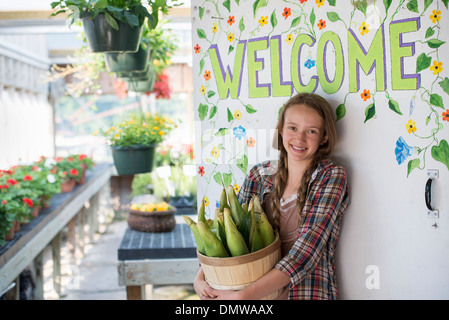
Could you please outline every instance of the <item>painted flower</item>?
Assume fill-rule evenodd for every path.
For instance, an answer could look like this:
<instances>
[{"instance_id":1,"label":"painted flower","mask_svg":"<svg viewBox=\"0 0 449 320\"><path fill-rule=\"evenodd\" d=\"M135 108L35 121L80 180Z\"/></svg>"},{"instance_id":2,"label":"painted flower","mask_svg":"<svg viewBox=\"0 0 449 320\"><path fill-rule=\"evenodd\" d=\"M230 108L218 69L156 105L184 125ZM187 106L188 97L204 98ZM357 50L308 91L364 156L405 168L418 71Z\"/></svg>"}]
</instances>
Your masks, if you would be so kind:
<instances>
[{"instance_id":1,"label":"painted flower","mask_svg":"<svg viewBox=\"0 0 449 320\"><path fill-rule=\"evenodd\" d=\"M433 23L437 23L441 18L441 12L440 10L436 11L438 10L433 10L431 16L430 14L430 19L431 19Z\"/></svg>"},{"instance_id":2,"label":"painted flower","mask_svg":"<svg viewBox=\"0 0 449 320\"><path fill-rule=\"evenodd\" d=\"M206 81L210 80L211 78L211 71L206 70L204 74L204 77Z\"/></svg>"},{"instance_id":3,"label":"painted flower","mask_svg":"<svg viewBox=\"0 0 449 320\"><path fill-rule=\"evenodd\" d=\"M369 90L365 89L364 90L362 94L361 93L361 98L365 101L366 101L371 98L371 95Z\"/></svg>"},{"instance_id":4,"label":"painted flower","mask_svg":"<svg viewBox=\"0 0 449 320\"><path fill-rule=\"evenodd\" d=\"M324 29L326 26L326 21L322 19L320 19L319 23L317 25L319 29L320 30Z\"/></svg>"},{"instance_id":5,"label":"painted flower","mask_svg":"<svg viewBox=\"0 0 449 320\"><path fill-rule=\"evenodd\" d=\"M199 90L202 95L205 95L207 89L206 88L204 85L201 85L200 90Z\"/></svg>"},{"instance_id":6,"label":"painted flower","mask_svg":"<svg viewBox=\"0 0 449 320\"><path fill-rule=\"evenodd\" d=\"M395 151L396 159L398 163L398 165L400 165L411 155L412 155L413 148L406 143L402 136L401 135L396 142L396 146Z\"/></svg>"},{"instance_id":7,"label":"painted flower","mask_svg":"<svg viewBox=\"0 0 449 320\"><path fill-rule=\"evenodd\" d=\"M234 41L235 37L233 33L229 32L227 36L228 41L230 42Z\"/></svg>"},{"instance_id":8,"label":"painted flower","mask_svg":"<svg viewBox=\"0 0 449 320\"><path fill-rule=\"evenodd\" d=\"M442 118L443 116L442 120L444 121L448 121L449 123L449 109L446 110L446 111L442 113Z\"/></svg>"},{"instance_id":9,"label":"painted flower","mask_svg":"<svg viewBox=\"0 0 449 320\"><path fill-rule=\"evenodd\" d=\"M305 61L304 66L309 69L310 69L315 66L316 62L316 61L309 58L309 59Z\"/></svg>"},{"instance_id":10,"label":"painted flower","mask_svg":"<svg viewBox=\"0 0 449 320\"><path fill-rule=\"evenodd\" d=\"M204 166L199 166L198 175L199 173L202 178L205 173Z\"/></svg>"},{"instance_id":11,"label":"painted flower","mask_svg":"<svg viewBox=\"0 0 449 320\"><path fill-rule=\"evenodd\" d=\"M431 72L432 70L434 75L436 75L443 71L442 65L442 62L434 61L433 60L433 64L430 68Z\"/></svg>"},{"instance_id":12,"label":"painted flower","mask_svg":"<svg viewBox=\"0 0 449 320\"><path fill-rule=\"evenodd\" d=\"M306 0L300 0L298 1L302 4L308 1Z\"/></svg>"},{"instance_id":13,"label":"painted flower","mask_svg":"<svg viewBox=\"0 0 449 320\"><path fill-rule=\"evenodd\" d=\"M246 141L247 147L255 147L255 140L251 137Z\"/></svg>"},{"instance_id":14,"label":"painted flower","mask_svg":"<svg viewBox=\"0 0 449 320\"><path fill-rule=\"evenodd\" d=\"M220 150L215 146L214 145L212 152L211 150L211 154L216 160L220 155Z\"/></svg>"},{"instance_id":15,"label":"painted flower","mask_svg":"<svg viewBox=\"0 0 449 320\"><path fill-rule=\"evenodd\" d=\"M361 27L360 25L359 30L362 36L368 33L369 31L369 26L370 28L369 24L367 24L364 22L362 22Z\"/></svg>"},{"instance_id":16,"label":"painted flower","mask_svg":"<svg viewBox=\"0 0 449 320\"><path fill-rule=\"evenodd\" d=\"M229 16L228 21L227 19L227 23L231 26L235 21L235 17L233 16Z\"/></svg>"},{"instance_id":17,"label":"painted flower","mask_svg":"<svg viewBox=\"0 0 449 320\"><path fill-rule=\"evenodd\" d=\"M268 17L266 16L261 16L261 17L258 21L261 26L263 26L267 24L268 22Z\"/></svg>"},{"instance_id":18,"label":"painted flower","mask_svg":"<svg viewBox=\"0 0 449 320\"><path fill-rule=\"evenodd\" d=\"M210 203L208 197L204 197L202 201L204 202L206 208Z\"/></svg>"},{"instance_id":19,"label":"painted flower","mask_svg":"<svg viewBox=\"0 0 449 320\"><path fill-rule=\"evenodd\" d=\"M293 40L293 36L292 34L288 34L285 40L285 41L287 44L291 44L292 43L294 39Z\"/></svg>"},{"instance_id":20,"label":"painted flower","mask_svg":"<svg viewBox=\"0 0 449 320\"><path fill-rule=\"evenodd\" d=\"M317 7L320 7L324 5L325 0L315 0L315 1L317 5Z\"/></svg>"},{"instance_id":21,"label":"painted flower","mask_svg":"<svg viewBox=\"0 0 449 320\"><path fill-rule=\"evenodd\" d=\"M238 120L240 120L242 116L242 112L241 114L240 110L236 110L234 113L234 118Z\"/></svg>"},{"instance_id":22,"label":"painted flower","mask_svg":"<svg viewBox=\"0 0 449 320\"><path fill-rule=\"evenodd\" d=\"M408 133L411 133L416 131L417 130L415 121L414 121L410 119L406 125L406 126Z\"/></svg>"},{"instance_id":23,"label":"painted flower","mask_svg":"<svg viewBox=\"0 0 449 320\"><path fill-rule=\"evenodd\" d=\"M218 27L216 23L213 23L211 28L212 32L212 33L216 33L218 29Z\"/></svg>"},{"instance_id":24,"label":"painted flower","mask_svg":"<svg viewBox=\"0 0 449 320\"><path fill-rule=\"evenodd\" d=\"M283 19L287 19L291 14L291 8L289 8L285 7L283 12L282 15L285 18Z\"/></svg>"},{"instance_id":25,"label":"painted flower","mask_svg":"<svg viewBox=\"0 0 449 320\"><path fill-rule=\"evenodd\" d=\"M236 184L233 185L235 193L238 194L239 190L240 190L240 186L239 186Z\"/></svg>"},{"instance_id":26,"label":"painted flower","mask_svg":"<svg viewBox=\"0 0 449 320\"><path fill-rule=\"evenodd\" d=\"M194 48L194 52L196 53L200 53L201 46L200 48L199 44L196 44Z\"/></svg>"},{"instance_id":27,"label":"painted flower","mask_svg":"<svg viewBox=\"0 0 449 320\"><path fill-rule=\"evenodd\" d=\"M246 129L241 126L237 127L235 127L233 128L233 132L234 136L240 140L242 140L240 139L246 135Z\"/></svg>"}]
</instances>

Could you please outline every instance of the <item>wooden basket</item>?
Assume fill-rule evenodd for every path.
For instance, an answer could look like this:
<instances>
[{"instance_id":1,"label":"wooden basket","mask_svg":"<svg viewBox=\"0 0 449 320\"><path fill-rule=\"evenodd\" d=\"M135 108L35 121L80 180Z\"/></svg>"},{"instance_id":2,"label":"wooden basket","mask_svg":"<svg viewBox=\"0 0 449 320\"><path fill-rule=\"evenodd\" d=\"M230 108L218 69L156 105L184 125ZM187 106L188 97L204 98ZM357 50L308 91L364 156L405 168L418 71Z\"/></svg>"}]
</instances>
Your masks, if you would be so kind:
<instances>
[{"instance_id":1,"label":"wooden basket","mask_svg":"<svg viewBox=\"0 0 449 320\"><path fill-rule=\"evenodd\" d=\"M205 275L205 279L212 288L222 290L241 290L255 281L271 270L281 258L281 242L278 234L275 241L270 245L256 252L236 257L220 258L208 257L197 251L197 256ZM263 298L263 300L271 300L279 296L282 291L282 289Z\"/></svg>"},{"instance_id":2,"label":"wooden basket","mask_svg":"<svg viewBox=\"0 0 449 320\"><path fill-rule=\"evenodd\" d=\"M173 230L176 226L176 222L174 216L176 208L166 211L159 211L151 212L139 211L128 208L128 212L127 221L130 228L138 231L147 232L169 232Z\"/></svg>"}]
</instances>

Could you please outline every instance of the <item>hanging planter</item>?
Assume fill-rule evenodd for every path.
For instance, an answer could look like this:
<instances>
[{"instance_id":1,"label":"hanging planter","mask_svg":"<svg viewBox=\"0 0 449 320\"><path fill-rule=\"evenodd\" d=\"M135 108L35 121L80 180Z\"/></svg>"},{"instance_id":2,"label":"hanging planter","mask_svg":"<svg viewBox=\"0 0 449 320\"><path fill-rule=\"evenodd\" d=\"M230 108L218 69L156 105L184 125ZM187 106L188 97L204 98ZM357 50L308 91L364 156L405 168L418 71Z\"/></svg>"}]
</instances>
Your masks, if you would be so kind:
<instances>
[{"instance_id":1,"label":"hanging planter","mask_svg":"<svg viewBox=\"0 0 449 320\"><path fill-rule=\"evenodd\" d=\"M119 72L117 73L117 77L122 81L140 81L149 79L151 71L149 65L147 65L146 69L143 71L123 72Z\"/></svg>"},{"instance_id":2,"label":"hanging planter","mask_svg":"<svg viewBox=\"0 0 449 320\"><path fill-rule=\"evenodd\" d=\"M106 66L110 72L123 72L142 71L146 70L148 63L150 55L151 50L145 45L140 44L139 50L134 53L106 53L104 54Z\"/></svg>"},{"instance_id":3,"label":"hanging planter","mask_svg":"<svg viewBox=\"0 0 449 320\"><path fill-rule=\"evenodd\" d=\"M157 145L155 143L150 145L134 145L126 147L116 146L111 146L112 155L115 166L119 175L132 175L142 173L151 172L153 168L155 150Z\"/></svg>"},{"instance_id":4,"label":"hanging planter","mask_svg":"<svg viewBox=\"0 0 449 320\"><path fill-rule=\"evenodd\" d=\"M156 77L156 75L154 71L149 73L149 77L147 79L141 80L131 79L126 81L128 88L129 91L136 92L151 92L153 91Z\"/></svg>"},{"instance_id":5,"label":"hanging planter","mask_svg":"<svg viewBox=\"0 0 449 320\"><path fill-rule=\"evenodd\" d=\"M82 20L85 33L88 44L92 52L138 52L142 30L142 26L135 27L121 21L117 21L118 28L116 29L108 23L105 13L100 13L95 17L90 13L88 12L83 14Z\"/></svg>"}]
</instances>

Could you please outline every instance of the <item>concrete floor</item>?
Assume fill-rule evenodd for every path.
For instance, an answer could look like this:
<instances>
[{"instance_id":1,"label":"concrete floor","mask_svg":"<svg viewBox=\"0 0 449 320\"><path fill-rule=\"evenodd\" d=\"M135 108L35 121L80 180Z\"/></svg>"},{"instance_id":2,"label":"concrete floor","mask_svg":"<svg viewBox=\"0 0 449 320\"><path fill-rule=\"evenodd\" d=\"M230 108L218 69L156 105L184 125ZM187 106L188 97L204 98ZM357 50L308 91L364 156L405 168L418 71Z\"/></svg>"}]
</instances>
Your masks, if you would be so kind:
<instances>
[{"instance_id":1,"label":"concrete floor","mask_svg":"<svg viewBox=\"0 0 449 320\"><path fill-rule=\"evenodd\" d=\"M117 258L117 250L119 246L123 235L127 227L127 221L118 221L105 226L101 232L96 235L94 244L90 244L85 247L85 256L77 251L75 255L71 254L69 249L65 245L61 249L61 296L57 294L54 288L52 273L53 267L50 250L44 253L44 299L53 300L126 300L126 292L125 287L118 285ZM193 289L192 285L166 286L157 286L146 285L146 298L158 300L163 299L170 300L199 299Z\"/></svg>"}]
</instances>

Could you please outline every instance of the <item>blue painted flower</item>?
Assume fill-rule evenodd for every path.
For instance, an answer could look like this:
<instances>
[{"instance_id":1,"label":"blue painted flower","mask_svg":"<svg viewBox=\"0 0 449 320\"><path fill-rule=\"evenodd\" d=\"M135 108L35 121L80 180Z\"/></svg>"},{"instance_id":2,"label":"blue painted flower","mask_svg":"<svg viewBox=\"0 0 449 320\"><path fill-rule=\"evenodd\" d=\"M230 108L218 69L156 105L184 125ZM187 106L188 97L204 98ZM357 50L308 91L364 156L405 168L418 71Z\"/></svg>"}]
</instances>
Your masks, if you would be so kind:
<instances>
[{"instance_id":1,"label":"blue painted flower","mask_svg":"<svg viewBox=\"0 0 449 320\"><path fill-rule=\"evenodd\" d=\"M412 153L413 148L406 143L402 136L401 135L396 142L396 146L395 151L396 159L399 165L403 163Z\"/></svg>"},{"instance_id":2,"label":"blue painted flower","mask_svg":"<svg viewBox=\"0 0 449 320\"><path fill-rule=\"evenodd\" d=\"M218 200L216 200L216 208L219 208L220 206L220 201Z\"/></svg>"},{"instance_id":3,"label":"blue painted flower","mask_svg":"<svg viewBox=\"0 0 449 320\"><path fill-rule=\"evenodd\" d=\"M246 129L241 126L237 127L234 127L233 129L233 133L235 136L235 137L239 139L239 140L246 135Z\"/></svg>"},{"instance_id":4,"label":"blue painted flower","mask_svg":"<svg viewBox=\"0 0 449 320\"><path fill-rule=\"evenodd\" d=\"M316 62L316 61L309 58L304 64L305 67L309 69L310 69L315 66Z\"/></svg>"}]
</instances>

